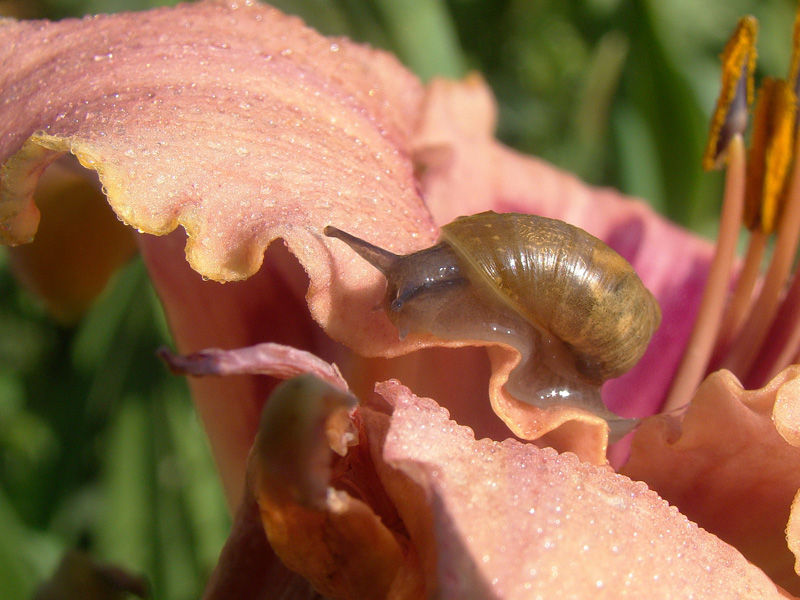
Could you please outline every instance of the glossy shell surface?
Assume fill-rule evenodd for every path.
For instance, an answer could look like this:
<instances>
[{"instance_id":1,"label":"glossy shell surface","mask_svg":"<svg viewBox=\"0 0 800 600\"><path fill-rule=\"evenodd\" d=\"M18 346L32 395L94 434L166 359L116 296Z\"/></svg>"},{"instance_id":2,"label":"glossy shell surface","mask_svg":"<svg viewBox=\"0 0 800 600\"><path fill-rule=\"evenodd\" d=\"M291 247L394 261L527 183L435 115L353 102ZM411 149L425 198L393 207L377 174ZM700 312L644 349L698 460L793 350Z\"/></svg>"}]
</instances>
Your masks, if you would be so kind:
<instances>
[{"instance_id":1,"label":"glossy shell surface","mask_svg":"<svg viewBox=\"0 0 800 600\"><path fill-rule=\"evenodd\" d=\"M452 246L473 285L479 286L538 327L562 341L576 357L578 371L590 380L601 381L618 376L630 369L644 354L650 339L660 322L660 312L657 302L627 261L601 241L583 230L560 221L533 215L487 212L458 219L443 227L440 240Z\"/></svg>"}]
</instances>

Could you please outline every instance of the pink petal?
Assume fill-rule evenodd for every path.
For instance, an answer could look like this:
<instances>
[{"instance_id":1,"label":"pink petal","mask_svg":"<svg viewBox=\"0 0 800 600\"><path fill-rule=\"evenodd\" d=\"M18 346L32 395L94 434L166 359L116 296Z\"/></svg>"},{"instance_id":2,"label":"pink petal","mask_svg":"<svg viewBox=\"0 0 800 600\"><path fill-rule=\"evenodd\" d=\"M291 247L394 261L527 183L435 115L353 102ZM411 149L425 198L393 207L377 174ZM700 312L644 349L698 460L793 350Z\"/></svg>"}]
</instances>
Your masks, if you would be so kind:
<instances>
[{"instance_id":1,"label":"pink petal","mask_svg":"<svg viewBox=\"0 0 800 600\"><path fill-rule=\"evenodd\" d=\"M266 375L282 379L287 379L300 374L309 373L326 382L340 389L347 390L347 385L336 366L330 364L307 352L273 343L265 343L254 346L227 351L216 349L209 349L187 356L176 356L163 348L159 353L174 373L194 376L250 374Z\"/></svg>"},{"instance_id":2,"label":"pink petal","mask_svg":"<svg viewBox=\"0 0 800 600\"><path fill-rule=\"evenodd\" d=\"M791 366L761 390L745 391L731 373L723 371L713 374L702 384L681 424L669 417L650 418L644 422L633 438L631 458L621 471L632 478L643 481L668 501L678 506L685 515L740 550L749 560L762 568L780 585L795 594L800 594L800 582L794 572L794 558L785 543L785 531L793 499L800 485L800 449L786 441L778 431L796 431L800 426L795 410L800 368Z\"/></svg>"},{"instance_id":3,"label":"pink petal","mask_svg":"<svg viewBox=\"0 0 800 600\"><path fill-rule=\"evenodd\" d=\"M422 92L417 80L389 55L340 39L327 39L274 9L252 2L208 1L167 9L57 22L3 22L0 26L0 85L4 93L0 164L10 160L3 182L0 220L5 221L5 242L25 242L35 234L38 214L29 197L39 173L63 152L73 152L87 168L96 169L119 218L143 232L163 235L182 225L188 232L186 255L193 268L207 278L222 281L240 280L257 273L268 243L281 236L309 273L312 285L307 295L316 319L329 325L331 334L363 347L379 347L397 336L385 318L371 311L380 296L380 275L340 245L320 235L324 225L334 224L377 236L389 225L398 235L390 246L399 252L423 245L436 233L414 185L411 160L405 152Z\"/></svg>"},{"instance_id":4,"label":"pink petal","mask_svg":"<svg viewBox=\"0 0 800 600\"><path fill-rule=\"evenodd\" d=\"M437 584L441 598L517 598L548 597L737 598L779 598L780 594L766 576L726 544L689 521L644 485L605 469L578 462L577 458L513 441L475 440L471 431L449 420L447 412L430 400L417 398L395 381L379 385L377 390L395 407L384 448L384 459L416 482L430 499L430 522L423 516L402 514L403 499L395 497L403 517L432 529L425 534L435 540L436 546L425 550L438 556L436 571Z\"/></svg>"}]
</instances>

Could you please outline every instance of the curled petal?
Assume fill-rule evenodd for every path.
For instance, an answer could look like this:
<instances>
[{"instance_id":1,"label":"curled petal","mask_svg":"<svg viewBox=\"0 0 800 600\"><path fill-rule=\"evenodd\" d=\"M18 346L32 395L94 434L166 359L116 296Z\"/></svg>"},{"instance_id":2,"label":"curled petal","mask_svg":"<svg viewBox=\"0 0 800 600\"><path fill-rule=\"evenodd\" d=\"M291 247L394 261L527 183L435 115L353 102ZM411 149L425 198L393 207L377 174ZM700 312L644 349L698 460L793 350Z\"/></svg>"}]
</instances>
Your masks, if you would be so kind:
<instances>
[{"instance_id":1,"label":"curled petal","mask_svg":"<svg viewBox=\"0 0 800 600\"><path fill-rule=\"evenodd\" d=\"M786 381L777 392L772 416L777 430L788 443L795 447L800 447L800 378L795 377ZM800 575L800 490L792 501L789 519L786 532L789 550L795 555L794 571ZM799 369L795 367L791 370L796 373Z\"/></svg>"},{"instance_id":2,"label":"curled petal","mask_svg":"<svg viewBox=\"0 0 800 600\"><path fill-rule=\"evenodd\" d=\"M40 173L63 154L72 152L84 166L96 171L117 217L144 233L166 234L180 225L185 230L160 237L139 236L140 247L162 301L180 352L188 353L207 347L237 348L268 340L304 347L319 334L305 310L304 294L316 321L325 325L328 334L367 354L404 351L395 330L383 314L373 310L383 293L379 274L321 234L324 225L353 225L375 237L393 231L391 247L400 253L427 244L436 233L416 188L408 147L422 94L420 82L390 55L341 39L324 38L300 22L260 3L208 0L169 8L57 22L0 20L0 87L3 91L0 127L0 242L15 244L31 241L40 217L32 198ZM233 507L237 506L244 478L244 464L267 387L249 377L191 384ZM259 269L269 243L280 236L303 267L275 244L266 253L282 259ZM223 287L200 278L225 281L243 279L256 273L245 282L229 283ZM219 399L241 398L235 410ZM196 273L183 266L187 257Z\"/></svg>"},{"instance_id":3,"label":"curled petal","mask_svg":"<svg viewBox=\"0 0 800 600\"><path fill-rule=\"evenodd\" d=\"M244 599L265 597L265 593L289 600L315 600L323 598L313 588L309 581L297 573L288 569L280 560L266 538L257 502L249 489L235 514L231 531L222 550L216 566L209 579L202 600L228 600L232 598L240 598Z\"/></svg>"},{"instance_id":4,"label":"curled petal","mask_svg":"<svg viewBox=\"0 0 800 600\"><path fill-rule=\"evenodd\" d=\"M790 376L800 370L796 367L792 367L783 374L786 380L777 391L772 416L773 421L778 432L791 446L800 447L800 378Z\"/></svg>"},{"instance_id":5,"label":"curled petal","mask_svg":"<svg viewBox=\"0 0 800 600\"><path fill-rule=\"evenodd\" d=\"M164 349L159 351L160 356L164 359L174 373L194 376L215 375L256 374L272 376L281 379L287 379L301 374L308 373L342 390L347 390L347 385L337 367L326 362L307 352L275 343L265 343L254 346L226 351L218 349L209 349L187 356L177 356Z\"/></svg>"},{"instance_id":6,"label":"curled petal","mask_svg":"<svg viewBox=\"0 0 800 600\"><path fill-rule=\"evenodd\" d=\"M368 348L397 338L384 316L371 312L381 293L378 275L320 235L325 224L357 226L361 232L380 232L384 222L407 235L395 236L394 249L402 252L433 238L434 228L415 186L407 148L421 95L420 83L388 54L343 40L324 38L295 19L259 3L209 0L168 9L54 22L0 22L0 87L5 91L1 131L0 235L7 244L30 241L36 230L39 215L31 196L39 174L63 153L72 152L85 167L96 170L117 216L142 232L163 235L181 225L187 231L186 256L195 271L218 282L244 279L258 272L266 246L280 236L308 271L312 283L307 296L317 320L330 324L331 334Z\"/></svg>"},{"instance_id":7,"label":"curled petal","mask_svg":"<svg viewBox=\"0 0 800 600\"><path fill-rule=\"evenodd\" d=\"M793 367L783 372L761 390L746 391L730 372L722 371L713 374L701 385L681 424L672 417L652 417L644 422L633 438L630 459L621 471L634 479L642 480L699 525L736 547L752 562L762 568L775 582L796 595L800 588L793 566L794 558L786 547L785 532L793 499L800 486L800 449L786 441L798 427L793 407L796 402L800 368Z\"/></svg>"},{"instance_id":8,"label":"curled petal","mask_svg":"<svg viewBox=\"0 0 800 600\"><path fill-rule=\"evenodd\" d=\"M354 407L354 398L309 375L289 380L276 390L264 411L260 430L251 454L250 481L269 542L286 566L310 580L320 593L332 598L387 597L397 578L402 589L411 583L407 554L400 542L366 503L332 486L331 452L344 457L347 453L347 446L356 443L347 411ZM411 555L410 566L416 564Z\"/></svg>"},{"instance_id":9,"label":"curled petal","mask_svg":"<svg viewBox=\"0 0 800 600\"><path fill-rule=\"evenodd\" d=\"M795 558L794 569L797 574L800 574L800 490L793 500L786 532L789 550L793 553Z\"/></svg>"},{"instance_id":10,"label":"curled petal","mask_svg":"<svg viewBox=\"0 0 800 600\"><path fill-rule=\"evenodd\" d=\"M36 193L37 206L45 214L35 244L15 246L8 250L13 271L22 284L43 300L51 315L62 323L72 324L84 313L118 267L134 255L136 248L133 232L117 220L96 184L81 176L72 165L57 162L48 169L40 180Z\"/></svg>"}]
</instances>

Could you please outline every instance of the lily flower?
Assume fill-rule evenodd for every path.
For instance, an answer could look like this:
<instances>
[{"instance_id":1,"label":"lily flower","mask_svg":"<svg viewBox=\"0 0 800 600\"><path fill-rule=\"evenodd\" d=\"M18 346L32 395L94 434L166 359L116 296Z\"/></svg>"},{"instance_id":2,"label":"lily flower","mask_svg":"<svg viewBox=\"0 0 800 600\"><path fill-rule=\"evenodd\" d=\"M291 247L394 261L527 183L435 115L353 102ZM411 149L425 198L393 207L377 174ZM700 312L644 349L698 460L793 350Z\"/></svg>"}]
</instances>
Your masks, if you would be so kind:
<instances>
[{"instance_id":1,"label":"lily flower","mask_svg":"<svg viewBox=\"0 0 800 600\"><path fill-rule=\"evenodd\" d=\"M537 159L518 154L494 140L495 104L480 76L423 85L391 55L339 38L325 38L294 19L253 0L208 0L173 8L57 22L0 19L0 240L13 246L31 242L47 221L47 188L36 188L45 170L94 171L115 215L128 226L89 222L101 204L89 202L79 224L105 231L95 238L76 233L95 255L111 256L93 280L100 281L130 252L130 227L164 306L179 356L167 355L173 368L203 376L189 379L236 520L207 592L208 597L263 597L408 598L661 597L776 598L800 594L794 563L800 538L795 495L800 487L800 385L796 344L797 320L796 284L787 284L789 260L770 267L751 310L759 260L746 258L734 295L744 307L720 316L735 265L727 243L717 249L659 217L644 204L609 190L593 188ZM596 415L568 406L541 408L516 400L502 387L520 355L505 345L411 333L403 339L379 307L386 283L381 274L323 229L330 224L402 255L433 245L440 227L459 216L487 210L540 214L581 226L625 256L661 304L662 323L642 361L628 373L604 386L603 399L616 414L644 419L611 469L608 460L608 425ZM725 54L726 83L709 162L729 165L725 213L738 215L747 180L741 122L754 60L755 23L746 19ZM775 261L797 242L794 158L781 161L779 99L763 107L764 149L751 152L749 165L766 165L756 196L787 198L759 238L777 232ZM68 284L89 262L40 258L20 246L11 249L20 272L72 317L86 300ZM54 291L44 289L54 264L67 283ZM740 220L723 217L722 237L738 234ZM74 186L55 203L94 189ZM309 373L274 390L276 378Z\"/></svg>"}]
</instances>

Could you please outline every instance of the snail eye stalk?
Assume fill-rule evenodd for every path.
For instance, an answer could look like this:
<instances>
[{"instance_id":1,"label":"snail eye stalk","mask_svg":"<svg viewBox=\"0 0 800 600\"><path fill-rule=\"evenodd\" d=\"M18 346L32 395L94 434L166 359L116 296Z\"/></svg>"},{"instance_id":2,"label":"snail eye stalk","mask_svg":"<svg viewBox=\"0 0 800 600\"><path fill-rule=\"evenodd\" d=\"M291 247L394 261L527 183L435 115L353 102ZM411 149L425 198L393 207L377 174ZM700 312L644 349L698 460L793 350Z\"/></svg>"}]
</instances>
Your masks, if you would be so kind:
<instances>
[{"instance_id":1,"label":"snail eye stalk","mask_svg":"<svg viewBox=\"0 0 800 600\"><path fill-rule=\"evenodd\" d=\"M399 257L396 255L337 228L329 225L324 228L324 235L342 240L363 258L380 271L385 274L396 262Z\"/></svg>"}]
</instances>

